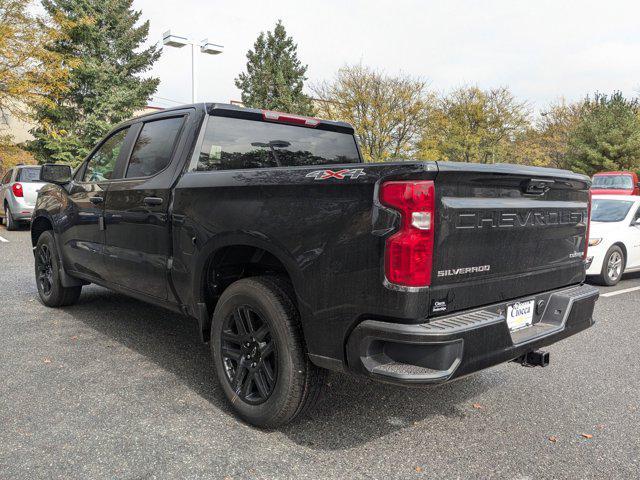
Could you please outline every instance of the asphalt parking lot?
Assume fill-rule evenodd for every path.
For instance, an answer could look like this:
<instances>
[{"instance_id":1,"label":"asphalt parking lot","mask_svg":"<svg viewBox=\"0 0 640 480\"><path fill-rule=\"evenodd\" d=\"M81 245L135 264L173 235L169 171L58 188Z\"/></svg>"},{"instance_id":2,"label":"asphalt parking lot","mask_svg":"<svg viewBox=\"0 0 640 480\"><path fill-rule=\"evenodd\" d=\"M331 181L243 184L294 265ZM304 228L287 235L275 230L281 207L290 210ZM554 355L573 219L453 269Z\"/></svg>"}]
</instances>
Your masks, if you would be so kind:
<instances>
[{"instance_id":1,"label":"asphalt parking lot","mask_svg":"<svg viewBox=\"0 0 640 480\"><path fill-rule=\"evenodd\" d=\"M43 307L37 299L28 230L13 232L0 228L0 276L0 371L0 478L128 478L515 478L640 478L640 290L625 291L640 285L640 275L630 276L615 287L601 289L605 295L597 302L595 327L551 347L551 365L545 369L506 364L437 388L403 389L338 374L330 374L325 397L320 405L295 424L271 432L247 427L233 416L217 386L207 346L200 345L194 321L92 285L85 288L78 304L58 311Z\"/></svg>"}]
</instances>

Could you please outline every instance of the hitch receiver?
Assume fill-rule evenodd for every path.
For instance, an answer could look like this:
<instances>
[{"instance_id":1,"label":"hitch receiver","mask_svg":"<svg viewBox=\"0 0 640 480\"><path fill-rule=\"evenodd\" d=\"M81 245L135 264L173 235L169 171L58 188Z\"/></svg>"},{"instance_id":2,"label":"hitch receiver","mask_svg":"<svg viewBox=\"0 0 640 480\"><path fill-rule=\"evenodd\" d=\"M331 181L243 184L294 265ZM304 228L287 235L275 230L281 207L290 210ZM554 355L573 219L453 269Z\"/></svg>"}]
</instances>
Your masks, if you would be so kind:
<instances>
[{"instance_id":1,"label":"hitch receiver","mask_svg":"<svg viewBox=\"0 0 640 480\"><path fill-rule=\"evenodd\" d=\"M542 350L534 350L536 351L531 351L515 359L514 361L519 363L523 366L536 366L545 367L549 365L550 357L550 353Z\"/></svg>"}]
</instances>

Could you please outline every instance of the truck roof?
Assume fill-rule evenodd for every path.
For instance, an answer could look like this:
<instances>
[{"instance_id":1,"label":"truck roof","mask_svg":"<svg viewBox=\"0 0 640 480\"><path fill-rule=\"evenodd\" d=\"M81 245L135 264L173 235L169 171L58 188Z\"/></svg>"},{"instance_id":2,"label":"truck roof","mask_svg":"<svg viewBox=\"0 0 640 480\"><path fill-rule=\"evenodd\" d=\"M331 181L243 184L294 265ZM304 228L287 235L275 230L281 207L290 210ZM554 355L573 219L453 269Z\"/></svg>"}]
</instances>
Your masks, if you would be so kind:
<instances>
[{"instance_id":1,"label":"truck roof","mask_svg":"<svg viewBox=\"0 0 640 480\"><path fill-rule=\"evenodd\" d=\"M279 115L285 119L280 123L293 124L309 128L318 128L324 130L330 130L354 135L354 127L348 123L317 118L262 109L249 108L231 104L210 102L199 102L201 103L189 104L173 107L157 112L151 112L134 118L143 118L173 111L183 110L189 108L203 109L210 115L261 121L274 121L278 122L277 117ZM310 122L306 124L299 122L287 121L286 118L291 119L309 120ZM264 118L268 114L273 114L276 118Z\"/></svg>"}]
</instances>

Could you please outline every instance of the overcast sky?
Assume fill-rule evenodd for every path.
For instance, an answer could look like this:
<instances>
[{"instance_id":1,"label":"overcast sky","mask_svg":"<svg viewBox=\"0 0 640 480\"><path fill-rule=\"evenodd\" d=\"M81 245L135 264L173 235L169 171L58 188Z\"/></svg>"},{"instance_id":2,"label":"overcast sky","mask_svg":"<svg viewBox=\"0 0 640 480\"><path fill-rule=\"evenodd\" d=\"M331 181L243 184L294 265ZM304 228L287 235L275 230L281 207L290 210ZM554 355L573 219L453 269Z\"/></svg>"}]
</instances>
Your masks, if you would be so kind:
<instances>
[{"instance_id":1,"label":"overcast sky","mask_svg":"<svg viewBox=\"0 0 640 480\"><path fill-rule=\"evenodd\" d=\"M561 97L574 101L593 91L609 92L620 89L627 96L637 96L640 86L640 1L536 1L500 0L493 1L347 0L174 0L134 0L134 5L151 23L149 40L156 42L166 29L224 45L224 53L216 56L198 54L198 100L227 102L241 99L233 79L245 68L246 54L260 31L272 29L278 19L282 19L287 30L297 43L299 59L308 66L308 84L331 78L340 66L359 62L392 73L403 72L426 79L433 90L444 91L465 84L476 84L484 88L507 86L520 98L528 100L534 110L539 110ZM163 106L190 101L190 52L186 49L166 48L151 72L162 79L153 104Z\"/></svg>"}]
</instances>

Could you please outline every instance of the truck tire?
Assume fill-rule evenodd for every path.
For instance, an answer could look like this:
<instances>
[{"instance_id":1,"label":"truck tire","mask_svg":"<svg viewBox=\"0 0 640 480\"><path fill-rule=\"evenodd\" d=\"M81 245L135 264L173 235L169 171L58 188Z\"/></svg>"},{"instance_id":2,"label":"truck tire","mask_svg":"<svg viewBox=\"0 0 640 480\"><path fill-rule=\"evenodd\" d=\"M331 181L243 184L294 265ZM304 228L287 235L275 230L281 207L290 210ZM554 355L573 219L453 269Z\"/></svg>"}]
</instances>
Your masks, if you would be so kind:
<instances>
[{"instance_id":1,"label":"truck tire","mask_svg":"<svg viewBox=\"0 0 640 480\"><path fill-rule=\"evenodd\" d=\"M6 229L9 231L14 231L18 229L18 225L16 221L14 220L10 210L8 206L6 206L5 209L5 217Z\"/></svg>"},{"instance_id":2,"label":"truck tire","mask_svg":"<svg viewBox=\"0 0 640 480\"><path fill-rule=\"evenodd\" d=\"M625 265L625 258L624 253L620 247L614 244L607 252L604 258L601 273L596 279L599 284L609 286L616 285L620 280L624 271Z\"/></svg>"},{"instance_id":3,"label":"truck tire","mask_svg":"<svg viewBox=\"0 0 640 480\"><path fill-rule=\"evenodd\" d=\"M225 395L240 417L252 425L265 428L272 428L289 422L316 402L324 384L325 371L312 364L307 355L300 322L300 315L293 301L293 292L289 283L283 278L272 276L261 276L238 280L223 291L213 314L210 343L218 378Z\"/></svg>"},{"instance_id":4,"label":"truck tire","mask_svg":"<svg viewBox=\"0 0 640 480\"><path fill-rule=\"evenodd\" d=\"M60 277L60 261L58 257L55 243L55 239L51 231L45 231L40 236L38 240L35 252L35 269L36 281L40 300L45 305L49 307L58 307L71 305L77 302L82 290L82 286L69 287L63 287Z\"/></svg>"}]
</instances>

